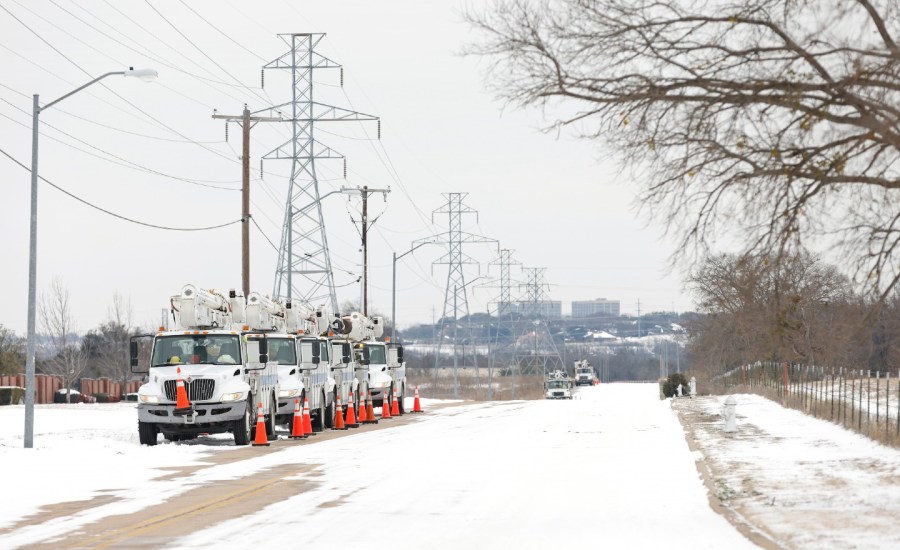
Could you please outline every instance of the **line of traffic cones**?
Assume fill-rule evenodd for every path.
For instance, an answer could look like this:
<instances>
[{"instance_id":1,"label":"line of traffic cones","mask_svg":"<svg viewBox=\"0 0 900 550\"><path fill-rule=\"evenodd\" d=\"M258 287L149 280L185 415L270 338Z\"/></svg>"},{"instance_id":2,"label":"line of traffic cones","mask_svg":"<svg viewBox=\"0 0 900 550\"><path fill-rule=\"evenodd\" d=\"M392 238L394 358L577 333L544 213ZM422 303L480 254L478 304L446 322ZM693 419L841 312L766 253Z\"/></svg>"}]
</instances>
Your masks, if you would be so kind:
<instances>
[{"instance_id":1,"label":"line of traffic cones","mask_svg":"<svg viewBox=\"0 0 900 550\"><path fill-rule=\"evenodd\" d=\"M348 395L348 405L345 422L346 427L351 428L357 428L361 425L357 421L354 409L354 404L352 391Z\"/></svg>"},{"instance_id":2,"label":"line of traffic cones","mask_svg":"<svg viewBox=\"0 0 900 550\"><path fill-rule=\"evenodd\" d=\"M254 440L252 444L254 446L270 446L266 432L262 402L259 402L258 409L256 431Z\"/></svg>"},{"instance_id":3,"label":"line of traffic cones","mask_svg":"<svg viewBox=\"0 0 900 550\"><path fill-rule=\"evenodd\" d=\"M371 392L368 392L364 404L360 403L358 419L356 415L352 393L348 397L348 406L345 420L340 395L336 395L334 430L344 430L358 427L362 424L370 424L379 422L374 413ZM315 434L312 429L308 398L304 396L304 406L300 408L299 398L295 399L295 404L290 439L305 439L309 436ZM397 394L392 389L390 399L385 391L382 396L382 418L387 419L401 415ZM258 403L258 410L256 431L253 446L269 446L262 407L262 403ZM176 389L177 408L190 410L191 406L187 398L182 379L178 377ZM420 400L418 385L414 392L413 413L423 413Z\"/></svg>"}]
</instances>

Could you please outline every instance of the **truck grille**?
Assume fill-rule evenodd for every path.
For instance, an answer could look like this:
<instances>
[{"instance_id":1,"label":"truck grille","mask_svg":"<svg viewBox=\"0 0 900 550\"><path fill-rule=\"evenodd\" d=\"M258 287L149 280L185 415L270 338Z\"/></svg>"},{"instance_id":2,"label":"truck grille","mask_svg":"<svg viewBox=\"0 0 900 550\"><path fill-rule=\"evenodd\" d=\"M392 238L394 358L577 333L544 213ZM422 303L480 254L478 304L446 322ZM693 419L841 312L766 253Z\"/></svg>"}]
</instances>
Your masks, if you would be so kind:
<instances>
[{"instance_id":1,"label":"truck grille","mask_svg":"<svg viewBox=\"0 0 900 550\"><path fill-rule=\"evenodd\" d=\"M562 397L564 394L564 392L552 392L552 395L555 397Z\"/></svg>"},{"instance_id":2,"label":"truck grille","mask_svg":"<svg viewBox=\"0 0 900 550\"><path fill-rule=\"evenodd\" d=\"M189 400L210 400L213 395L215 385L215 381L211 379L196 379L189 382L185 382L185 387ZM164 382L164 389L167 400L176 401L176 380L169 380Z\"/></svg>"}]
</instances>

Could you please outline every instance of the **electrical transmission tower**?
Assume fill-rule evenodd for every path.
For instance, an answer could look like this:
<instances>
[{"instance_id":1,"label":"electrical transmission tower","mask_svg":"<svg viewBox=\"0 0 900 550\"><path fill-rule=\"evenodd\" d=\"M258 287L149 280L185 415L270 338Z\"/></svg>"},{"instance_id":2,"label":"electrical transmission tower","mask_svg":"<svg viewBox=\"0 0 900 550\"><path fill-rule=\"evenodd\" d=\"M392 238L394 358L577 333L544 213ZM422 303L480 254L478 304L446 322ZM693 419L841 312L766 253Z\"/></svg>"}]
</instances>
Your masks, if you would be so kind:
<instances>
[{"instance_id":1,"label":"electrical transmission tower","mask_svg":"<svg viewBox=\"0 0 900 550\"><path fill-rule=\"evenodd\" d=\"M516 348L513 364L524 374L534 374L538 372L544 377L548 371L559 369L565 371L565 365L555 344L550 333L548 321L549 317L549 300L546 293L548 286L543 279L546 268L522 268L527 281L524 285L526 293L526 300L520 301L521 311L528 320L523 325L516 342Z\"/></svg>"},{"instance_id":2,"label":"electrical transmission tower","mask_svg":"<svg viewBox=\"0 0 900 550\"><path fill-rule=\"evenodd\" d=\"M293 33L277 35L291 47L288 52L263 66L263 70L272 69L289 70L291 74L292 101L265 110L269 111L290 106L292 115L284 121L292 122L292 135L287 141L264 156L264 160L284 159L292 161L289 190L287 196L281 240L278 255L273 293L274 297L292 299L296 290L296 298L307 304L330 303L333 312L338 312L338 305L322 210L322 202L316 170L316 160L344 159L344 176L346 176L346 160L344 156L315 139L314 130L317 123L336 121L378 121L378 136L380 140L380 121L377 117L314 101L314 71L321 69L341 69L340 82L343 87L343 69L341 65L316 52L315 48L326 35L322 33ZM302 276L302 285L294 284L293 275Z\"/></svg>"},{"instance_id":3,"label":"electrical transmission tower","mask_svg":"<svg viewBox=\"0 0 900 550\"><path fill-rule=\"evenodd\" d=\"M500 265L500 293L497 302L497 317L503 317L507 316L514 312L511 297L510 274L511 267L515 265L522 265L518 262L512 260L512 250L508 249L500 249L498 258L488 265Z\"/></svg>"},{"instance_id":4,"label":"electrical transmission tower","mask_svg":"<svg viewBox=\"0 0 900 550\"><path fill-rule=\"evenodd\" d=\"M432 213L432 222L435 214L448 214L448 232L423 240L447 246L447 253L432 264L445 264L449 266L445 298L438 336L435 360L435 368L440 367L440 356L443 333L448 316L452 316L454 324L454 365L456 362L456 342L458 334L456 328L461 317L469 317L469 311L466 284L463 268L464 264L475 264L479 263L463 252L463 244L486 243L497 243L497 240L462 231L463 216L467 214L475 214L477 220L477 211L462 203L468 193L444 193L447 203Z\"/></svg>"}]
</instances>

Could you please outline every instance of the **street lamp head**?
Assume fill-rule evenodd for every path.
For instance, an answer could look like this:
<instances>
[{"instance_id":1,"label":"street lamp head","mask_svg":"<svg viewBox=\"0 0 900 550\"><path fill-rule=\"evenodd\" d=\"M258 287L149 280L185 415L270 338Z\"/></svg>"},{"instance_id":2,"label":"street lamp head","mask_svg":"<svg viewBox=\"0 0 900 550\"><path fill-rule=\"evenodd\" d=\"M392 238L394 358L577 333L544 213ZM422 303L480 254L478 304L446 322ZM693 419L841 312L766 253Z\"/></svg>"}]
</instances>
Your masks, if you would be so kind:
<instances>
[{"instance_id":1,"label":"street lamp head","mask_svg":"<svg viewBox=\"0 0 900 550\"><path fill-rule=\"evenodd\" d=\"M158 72L153 69L135 69L131 67L123 73L125 77L136 77L145 82L152 82L156 80L158 76Z\"/></svg>"}]
</instances>

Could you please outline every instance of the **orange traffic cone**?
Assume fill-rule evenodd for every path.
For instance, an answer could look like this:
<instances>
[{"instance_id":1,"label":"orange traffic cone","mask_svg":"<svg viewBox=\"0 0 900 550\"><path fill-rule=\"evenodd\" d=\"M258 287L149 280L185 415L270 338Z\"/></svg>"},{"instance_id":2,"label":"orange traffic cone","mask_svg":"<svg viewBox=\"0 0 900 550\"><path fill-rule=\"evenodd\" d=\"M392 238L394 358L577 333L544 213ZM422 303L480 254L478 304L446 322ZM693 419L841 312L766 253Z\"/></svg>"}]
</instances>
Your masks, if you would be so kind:
<instances>
[{"instance_id":1,"label":"orange traffic cone","mask_svg":"<svg viewBox=\"0 0 900 550\"><path fill-rule=\"evenodd\" d=\"M394 416L400 416L401 414L399 408L398 399L396 393L396 391L392 389L391 396L392 394L391 415Z\"/></svg>"},{"instance_id":2,"label":"orange traffic cone","mask_svg":"<svg viewBox=\"0 0 900 550\"><path fill-rule=\"evenodd\" d=\"M357 418L359 424L363 424L368 423L366 400L361 398L358 407L359 410L358 415L358 420Z\"/></svg>"},{"instance_id":3,"label":"orange traffic cone","mask_svg":"<svg viewBox=\"0 0 900 550\"><path fill-rule=\"evenodd\" d=\"M424 412L421 407L419 394L418 390L418 386L415 387L413 413L422 413Z\"/></svg>"},{"instance_id":4,"label":"orange traffic cone","mask_svg":"<svg viewBox=\"0 0 900 550\"><path fill-rule=\"evenodd\" d=\"M252 444L254 446L269 446L268 437L267 439L262 403L260 402L258 406L258 410L256 432L254 440Z\"/></svg>"},{"instance_id":5,"label":"orange traffic cone","mask_svg":"<svg viewBox=\"0 0 900 550\"><path fill-rule=\"evenodd\" d=\"M385 389L382 393L382 407L381 405L382 413L382 419L390 419L392 416L390 410L391 406L389 397Z\"/></svg>"},{"instance_id":6,"label":"orange traffic cone","mask_svg":"<svg viewBox=\"0 0 900 550\"><path fill-rule=\"evenodd\" d=\"M353 398L352 391L348 395L348 406L346 414L346 418L345 423L348 428L359 428L359 423L357 421L354 408Z\"/></svg>"},{"instance_id":7,"label":"orange traffic cone","mask_svg":"<svg viewBox=\"0 0 900 550\"><path fill-rule=\"evenodd\" d=\"M372 400L371 391L367 392L366 409L367 418L366 423L374 424L378 424L378 420L375 415Z\"/></svg>"},{"instance_id":8,"label":"orange traffic cone","mask_svg":"<svg viewBox=\"0 0 900 550\"><path fill-rule=\"evenodd\" d=\"M302 414L299 403L298 397L295 401L295 405L293 417L292 432L290 436L291 439L303 439L307 437L303 430L303 425Z\"/></svg>"},{"instance_id":9,"label":"orange traffic cone","mask_svg":"<svg viewBox=\"0 0 900 550\"><path fill-rule=\"evenodd\" d=\"M187 395L186 388L185 390L184 382L181 377L181 369L177 367L176 398L176 409L172 412L176 415L189 415L192 411L192 407Z\"/></svg>"},{"instance_id":10,"label":"orange traffic cone","mask_svg":"<svg viewBox=\"0 0 900 550\"><path fill-rule=\"evenodd\" d=\"M335 416L333 430L346 430L347 428L344 423L342 405L339 392L336 396L337 401L335 407Z\"/></svg>"},{"instance_id":11,"label":"orange traffic cone","mask_svg":"<svg viewBox=\"0 0 900 550\"><path fill-rule=\"evenodd\" d=\"M309 402L307 397L304 397L304 404L302 425L303 429L304 437L314 435L316 433L312 431L311 420L309 408Z\"/></svg>"}]
</instances>

